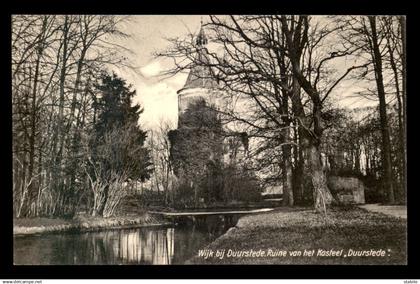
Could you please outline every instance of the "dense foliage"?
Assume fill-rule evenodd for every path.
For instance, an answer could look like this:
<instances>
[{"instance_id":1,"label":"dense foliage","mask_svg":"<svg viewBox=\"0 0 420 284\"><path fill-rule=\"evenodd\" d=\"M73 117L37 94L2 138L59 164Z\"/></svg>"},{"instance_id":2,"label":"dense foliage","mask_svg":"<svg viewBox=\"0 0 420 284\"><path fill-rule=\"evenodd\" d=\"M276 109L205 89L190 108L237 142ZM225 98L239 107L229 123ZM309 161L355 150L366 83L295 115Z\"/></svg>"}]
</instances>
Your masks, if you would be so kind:
<instances>
[{"instance_id":1,"label":"dense foliage","mask_svg":"<svg viewBox=\"0 0 420 284\"><path fill-rule=\"evenodd\" d=\"M218 203L227 203L235 201L258 201L260 197L260 187L257 178L237 164L226 162L224 156L230 154L224 144L226 139L218 113L202 99L190 104L186 111L181 115L178 128L169 132L169 136L171 143L171 158L175 173L179 178L174 195L173 202L176 207L188 207L209 206Z\"/></svg>"}]
</instances>

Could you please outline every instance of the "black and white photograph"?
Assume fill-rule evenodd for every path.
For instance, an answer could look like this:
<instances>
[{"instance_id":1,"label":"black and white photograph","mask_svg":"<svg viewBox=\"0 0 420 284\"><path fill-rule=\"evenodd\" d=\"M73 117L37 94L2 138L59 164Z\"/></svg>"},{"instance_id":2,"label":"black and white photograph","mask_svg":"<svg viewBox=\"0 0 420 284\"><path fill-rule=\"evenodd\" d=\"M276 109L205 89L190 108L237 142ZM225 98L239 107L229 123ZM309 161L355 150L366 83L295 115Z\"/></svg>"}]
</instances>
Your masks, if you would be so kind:
<instances>
[{"instance_id":1,"label":"black and white photograph","mask_svg":"<svg viewBox=\"0 0 420 284\"><path fill-rule=\"evenodd\" d=\"M201 14L188 15L12 14L11 19L11 97L13 209L13 266L64 265L374 265L407 266L407 120L406 15L257 15Z\"/></svg>"}]
</instances>

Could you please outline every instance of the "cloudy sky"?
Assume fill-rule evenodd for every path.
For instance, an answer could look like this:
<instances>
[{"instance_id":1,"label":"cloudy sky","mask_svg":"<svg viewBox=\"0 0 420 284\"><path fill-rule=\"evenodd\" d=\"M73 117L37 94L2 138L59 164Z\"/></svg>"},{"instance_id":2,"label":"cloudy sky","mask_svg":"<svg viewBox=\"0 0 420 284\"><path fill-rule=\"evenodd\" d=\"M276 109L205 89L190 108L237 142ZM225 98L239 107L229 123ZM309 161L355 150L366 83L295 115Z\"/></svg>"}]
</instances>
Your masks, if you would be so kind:
<instances>
[{"instance_id":1,"label":"cloudy sky","mask_svg":"<svg viewBox=\"0 0 420 284\"><path fill-rule=\"evenodd\" d=\"M175 124L177 119L177 90L181 89L186 80L187 74L179 74L173 77L166 79L159 78L159 73L172 67L171 61L155 58L154 54L159 51L164 50L169 44L166 38L171 38L199 32L200 26L200 21L206 22L209 18L205 15L141 15L137 16L132 16L130 21L123 24L122 29L132 36L128 39L123 40L123 45L132 50L133 53L129 57L132 64L138 67L138 72L127 70L115 70L119 75L127 80L137 90L137 94L133 101L140 103L144 109L140 122L144 128L150 129L158 126L161 120L169 121ZM347 97L354 93L360 89L351 82L345 82L335 90L336 94L340 94L340 105L363 106L369 103L364 100L356 99L350 99L342 100L342 98Z\"/></svg>"},{"instance_id":2,"label":"cloudy sky","mask_svg":"<svg viewBox=\"0 0 420 284\"><path fill-rule=\"evenodd\" d=\"M179 74L175 76L164 80L158 76L160 72L172 68L171 61L155 58L154 54L159 51L164 50L169 44L166 38L171 38L197 32L199 31L201 19L206 20L208 16L192 15L143 15L141 16L132 16L130 21L121 26L123 30L132 36L128 39L124 40L124 45L134 52L129 57L132 64L138 68L137 72L126 70L114 70L122 77L128 81L137 90L137 94L133 101L140 103L144 109L144 113L141 116L140 123L146 128L155 128L161 120L176 122L177 116L177 91L182 88L186 80L187 74Z\"/></svg>"}]
</instances>

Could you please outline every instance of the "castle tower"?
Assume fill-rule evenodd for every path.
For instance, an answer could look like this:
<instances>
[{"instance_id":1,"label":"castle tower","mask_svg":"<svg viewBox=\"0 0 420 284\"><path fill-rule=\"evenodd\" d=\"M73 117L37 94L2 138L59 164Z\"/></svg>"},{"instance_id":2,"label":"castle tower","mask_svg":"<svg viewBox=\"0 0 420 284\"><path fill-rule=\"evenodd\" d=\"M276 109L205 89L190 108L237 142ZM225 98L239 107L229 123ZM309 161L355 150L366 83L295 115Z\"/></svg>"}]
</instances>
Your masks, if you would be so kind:
<instances>
[{"instance_id":1,"label":"castle tower","mask_svg":"<svg viewBox=\"0 0 420 284\"><path fill-rule=\"evenodd\" d=\"M223 117L223 112L218 111L229 105L229 99L217 82L210 66L211 56L206 47L208 41L202 25L194 40L195 54L194 62L184 85L178 92L178 126L168 134L171 145L170 154L174 173L183 185L195 190L191 192L196 207L199 199L210 204L215 201L224 201L224 186L223 182L226 168L231 174L243 173L248 151L248 137L246 132L235 130L235 122L230 122Z\"/></svg>"},{"instance_id":2,"label":"castle tower","mask_svg":"<svg viewBox=\"0 0 420 284\"><path fill-rule=\"evenodd\" d=\"M180 117L185 111L190 103L192 103L200 99L204 99L208 105L217 105L218 102L217 97L217 89L218 85L208 65L210 63L209 54L206 46L208 42L207 38L204 32L203 26L201 26L200 30L195 40L195 46L197 50L194 65L191 69L184 86L177 92L178 96L178 117Z\"/></svg>"}]
</instances>

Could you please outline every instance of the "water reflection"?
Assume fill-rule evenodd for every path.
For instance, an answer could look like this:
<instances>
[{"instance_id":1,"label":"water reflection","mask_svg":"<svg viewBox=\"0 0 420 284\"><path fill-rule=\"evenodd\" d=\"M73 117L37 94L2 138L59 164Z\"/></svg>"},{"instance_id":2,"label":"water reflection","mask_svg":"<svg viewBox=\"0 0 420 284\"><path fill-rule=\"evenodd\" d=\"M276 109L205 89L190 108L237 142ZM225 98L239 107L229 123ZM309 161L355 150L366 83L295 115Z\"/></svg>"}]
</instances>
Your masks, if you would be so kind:
<instances>
[{"instance_id":1,"label":"water reflection","mask_svg":"<svg viewBox=\"0 0 420 284\"><path fill-rule=\"evenodd\" d=\"M73 264L77 265L92 264L157 264L161 265L182 264L194 255L197 251L222 234L236 222L237 218L216 216L193 218L185 218L176 222L181 223L177 226L164 228L143 228L112 230L84 233L71 233L51 234L38 236L14 237L14 264Z\"/></svg>"},{"instance_id":2,"label":"water reflection","mask_svg":"<svg viewBox=\"0 0 420 284\"><path fill-rule=\"evenodd\" d=\"M118 236L113 241L109 242L113 248L113 255L118 257L126 263L171 264L174 253L174 228L169 228L165 230L153 231L152 230L146 231L139 231L135 230L127 232L117 232Z\"/></svg>"}]
</instances>

